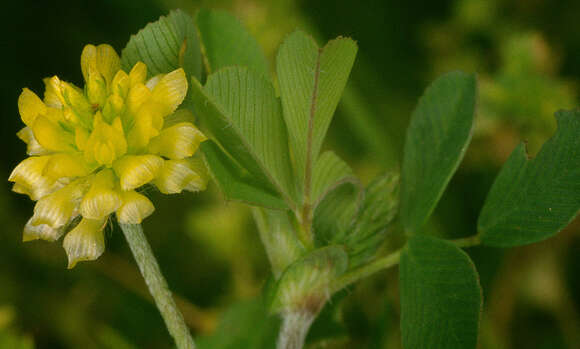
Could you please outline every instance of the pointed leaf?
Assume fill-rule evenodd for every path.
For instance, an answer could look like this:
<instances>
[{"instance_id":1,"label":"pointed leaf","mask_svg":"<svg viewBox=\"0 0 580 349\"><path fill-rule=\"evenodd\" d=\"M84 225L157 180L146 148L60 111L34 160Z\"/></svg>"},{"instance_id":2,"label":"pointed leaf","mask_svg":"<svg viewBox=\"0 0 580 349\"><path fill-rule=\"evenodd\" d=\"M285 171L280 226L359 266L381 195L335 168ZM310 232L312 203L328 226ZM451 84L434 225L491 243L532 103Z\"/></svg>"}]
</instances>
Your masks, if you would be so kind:
<instances>
[{"instance_id":1,"label":"pointed leaf","mask_svg":"<svg viewBox=\"0 0 580 349\"><path fill-rule=\"evenodd\" d=\"M275 193L265 189L249 174L241 168L210 139L201 145L208 168L213 178L229 200L241 201L252 205L256 205L276 209L286 209L287 207L284 201Z\"/></svg>"},{"instance_id":2,"label":"pointed leaf","mask_svg":"<svg viewBox=\"0 0 580 349\"><path fill-rule=\"evenodd\" d=\"M343 184L348 183L358 184L358 180L348 165L341 159L331 151L326 151L318 159L314 167L312 182L312 190L313 206L315 207L324 197L327 193Z\"/></svg>"},{"instance_id":3,"label":"pointed leaf","mask_svg":"<svg viewBox=\"0 0 580 349\"><path fill-rule=\"evenodd\" d=\"M191 86L193 101L206 126L224 149L266 189L280 193L290 203L294 196L294 184L292 176L286 131L281 114L281 109L273 88L270 83L249 70L244 68L235 67L224 69L210 76L206 85L203 89L197 80L193 80Z\"/></svg>"},{"instance_id":4,"label":"pointed leaf","mask_svg":"<svg viewBox=\"0 0 580 349\"><path fill-rule=\"evenodd\" d=\"M398 173L390 173L376 178L366 187L359 217L343 238L337 242L345 245L349 256L350 268L363 264L373 257L383 242L387 231L398 212L399 198L399 177Z\"/></svg>"},{"instance_id":5,"label":"pointed leaf","mask_svg":"<svg viewBox=\"0 0 580 349\"><path fill-rule=\"evenodd\" d=\"M475 76L459 72L452 72L441 77L432 83L421 98L412 116L406 137L402 170L401 207L402 222L408 233L419 231L435 207L449 181L456 170L466 150L472 134L476 93L476 81Z\"/></svg>"},{"instance_id":6,"label":"pointed leaf","mask_svg":"<svg viewBox=\"0 0 580 349\"><path fill-rule=\"evenodd\" d=\"M330 41L323 48L319 48L311 37L300 31L296 31L288 37L280 47L277 58L277 70L284 115L288 130L291 148L295 158L297 178L307 191L310 185L307 173L318 155L327 130L344 88L354 61L357 50L356 42L347 38L340 38ZM308 197L311 193L305 193Z\"/></svg>"},{"instance_id":7,"label":"pointed leaf","mask_svg":"<svg viewBox=\"0 0 580 349\"><path fill-rule=\"evenodd\" d=\"M543 145L536 158L528 160L524 144L519 145L513 152L496 179L488 195L478 220L478 227L483 243L492 246L516 246L541 241L557 233L573 220L580 209L580 111L560 111L556 113L558 129L555 135Z\"/></svg>"},{"instance_id":8,"label":"pointed leaf","mask_svg":"<svg viewBox=\"0 0 580 349\"><path fill-rule=\"evenodd\" d=\"M434 237L419 235L412 235L401 255L400 266L401 324L403 348L410 349L420 348L441 349L475 349L477 344L479 321L482 302L482 296L477 273L473 264L467 255L452 243Z\"/></svg>"},{"instance_id":9,"label":"pointed leaf","mask_svg":"<svg viewBox=\"0 0 580 349\"><path fill-rule=\"evenodd\" d=\"M342 241L348 232L348 229L352 227L359 211L360 202L362 197L360 187L348 182L331 191L324 197L316 207L313 219L313 228L316 246L326 246L337 241Z\"/></svg>"},{"instance_id":10,"label":"pointed leaf","mask_svg":"<svg viewBox=\"0 0 580 349\"><path fill-rule=\"evenodd\" d=\"M157 21L149 24L135 35L132 35L127 45L122 52L121 62L123 69L128 72L139 60L147 65L149 76L168 73L181 67L185 70L187 76L201 77L201 50L196 30L192 17L180 10L171 11L168 16L163 16Z\"/></svg>"},{"instance_id":11,"label":"pointed leaf","mask_svg":"<svg viewBox=\"0 0 580 349\"><path fill-rule=\"evenodd\" d=\"M208 70L211 73L228 66L245 66L266 77L269 76L269 71L267 61L257 41L236 18L227 12L201 9L196 16L195 21L199 30L200 36L204 49L204 53Z\"/></svg>"}]
</instances>

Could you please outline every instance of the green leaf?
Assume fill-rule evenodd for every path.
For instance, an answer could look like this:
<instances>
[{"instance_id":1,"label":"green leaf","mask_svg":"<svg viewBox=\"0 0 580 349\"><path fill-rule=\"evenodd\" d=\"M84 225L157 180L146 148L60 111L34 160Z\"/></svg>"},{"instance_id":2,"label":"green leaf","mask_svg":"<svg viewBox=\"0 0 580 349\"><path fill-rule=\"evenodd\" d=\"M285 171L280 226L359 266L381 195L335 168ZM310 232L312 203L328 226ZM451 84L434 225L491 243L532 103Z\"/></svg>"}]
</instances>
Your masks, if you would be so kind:
<instances>
[{"instance_id":1,"label":"green leaf","mask_svg":"<svg viewBox=\"0 0 580 349\"><path fill-rule=\"evenodd\" d=\"M329 192L341 185L347 183L358 184L358 180L348 165L331 151L326 151L317 160L314 168L312 180L312 189L313 207L315 207L324 197Z\"/></svg>"},{"instance_id":2,"label":"green leaf","mask_svg":"<svg viewBox=\"0 0 580 349\"><path fill-rule=\"evenodd\" d=\"M310 188L309 178L312 164L317 158L327 130L344 88L354 61L357 50L357 46L353 40L346 38L340 38L330 41L323 48L319 48L312 38L300 31L296 31L288 37L280 47L277 58L277 71L285 121L288 128L289 138L295 161L297 178L306 191ZM311 193L307 191L305 195L308 199Z\"/></svg>"},{"instance_id":3,"label":"green leaf","mask_svg":"<svg viewBox=\"0 0 580 349\"><path fill-rule=\"evenodd\" d=\"M348 258L344 249L339 246L328 246L313 251L299 259L289 266L283 273L278 282L271 306L272 313L288 310L296 311L297 310L306 311L312 314L317 314L330 296L329 283L347 269L348 263Z\"/></svg>"},{"instance_id":4,"label":"green leaf","mask_svg":"<svg viewBox=\"0 0 580 349\"><path fill-rule=\"evenodd\" d=\"M217 328L214 334L208 337L200 337L196 338L197 349L237 349L241 348L264 349L275 348L280 322L278 318L269 314L266 306L261 298L258 298L236 303L228 308L221 317Z\"/></svg>"},{"instance_id":5,"label":"green leaf","mask_svg":"<svg viewBox=\"0 0 580 349\"><path fill-rule=\"evenodd\" d=\"M181 67L185 70L187 76L194 76L199 79L201 75L201 51L196 29L192 17L180 10L170 11L168 16L163 16L157 21L149 24L135 35L132 35L127 45L122 52L121 61L123 69L128 72L139 60L148 66L148 72L150 76L167 73Z\"/></svg>"},{"instance_id":6,"label":"green leaf","mask_svg":"<svg viewBox=\"0 0 580 349\"><path fill-rule=\"evenodd\" d=\"M289 204L293 202L295 190L290 161L286 129L281 114L280 104L271 83L246 68L234 67L224 69L209 76L205 87L201 87L198 81L193 79L191 85L191 94L198 113L202 118L204 124L220 144L244 169L248 171L265 190L279 193Z\"/></svg>"},{"instance_id":7,"label":"green leaf","mask_svg":"<svg viewBox=\"0 0 580 349\"><path fill-rule=\"evenodd\" d=\"M475 349L477 344L479 321L482 304L482 295L477 273L473 264L467 255L452 243L433 237L421 235L412 235L401 255L400 267L401 326L403 347L407 349L423 348L436 349Z\"/></svg>"},{"instance_id":8,"label":"green leaf","mask_svg":"<svg viewBox=\"0 0 580 349\"><path fill-rule=\"evenodd\" d=\"M432 212L453 174L456 170L467 148L472 133L476 95L476 80L474 75L457 72L452 72L441 77L431 84L419 101L418 105L413 113L406 137L402 170L401 207L402 222L407 232L418 232Z\"/></svg>"},{"instance_id":9,"label":"green leaf","mask_svg":"<svg viewBox=\"0 0 580 349\"><path fill-rule=\"evenodd\" d=\"M333 243L333 241L340 241L347 235L349 227L351 228L358 213L362 194L360 187L348 182L331 191L324 197L316 207L313 219L313 228L316 246L326 246Z\"/></svg>"},{"instance_id":10,"label":"green leaf","mask_svg":"<svg viewBox=\"0 0 580 349\"><path fill-rule=\"evenodd\" d=\"M201 149L204 154L207 166L213 178L225 195L228 200L240 201L248 204L261 206L276 209L286 209L287 207L285 203L276 193L266 190L248 173L241 168L219 148L217 144L210 140L201 143Z\"/></svg>"},{"instance_id":11,"label":"green leaf","mask_svg":"<svg viewBox=\"0 0 580 349\"><path fill-rule=\"evenodd\" d=\"M269 71L267 61L257 41L236 18L227 12L201 9L197 14L195 19L203 46L207 66L209 73L214 72L224 67L237 65L241 66L245 66L266 77L269 76Z\"/></svg>"},{"instance_id":12,"label":"green leaf","mask_svg":"<svg viewBox=\"0 0 580 349\"><path fill-rule=\"evenodd\" d=\"M298 238L291 220L289 216L290 211L271 210L257 207L252 210L254 218L260 234L261 240L264 245L274 275L277 279L282 272L293 262L299 258L304 252L304 248Z\"/></svg>"},{"instance_id":13,"label":"green leaf","mask_svg":"<svg viewBox=\"0 0 580 349\"><path fill-rule=\"evenodd\" d=\"M364 199L360 210L360 214L356 221L345 236L340 240L335 242L344 244L347 250L350 262L349 267L352 268L363 264L373 257L383 242L388 229L398 213L399 197L399 177L398 173L391 173L375 178L366 188L364 192Z\"/></svg>"},{"instance_id":14,"label":"green leaf","mask_svg":"<svg viewBox=\"0 0 580 349\"><path fill-rule=\"evenodd\" d=\"M577 215L580 208L580 111L560 111L556 113L558 129L554 136L544 144L535 159L528 160L524 144L519 145L513 152L496 179L488 195L478 220L478 227L483 244L494 246L513 246L527 244L543 240L559 232Z\"/></svg>"}]
</instances>

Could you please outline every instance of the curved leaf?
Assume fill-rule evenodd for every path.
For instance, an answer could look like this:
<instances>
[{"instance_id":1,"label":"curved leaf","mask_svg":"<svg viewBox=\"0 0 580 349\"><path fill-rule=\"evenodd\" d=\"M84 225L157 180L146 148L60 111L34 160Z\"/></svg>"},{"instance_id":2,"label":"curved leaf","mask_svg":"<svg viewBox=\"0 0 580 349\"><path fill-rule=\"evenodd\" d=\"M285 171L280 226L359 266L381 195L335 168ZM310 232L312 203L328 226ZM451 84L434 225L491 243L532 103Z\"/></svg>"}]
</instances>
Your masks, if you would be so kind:
<instances>
[{"instance_id":1,"label":"curved leaf","mask_svg":"<svg viewBox=\"0 0 580 349\"><path fill-rule=\"evenodd\" d=\"M437 79L425 92L421 98L412 116L405 140L404 155L402 171L401 206L402 223L408 232L418 232L432 212L464 155L472 133L476 95L476 81L475 76L459 72L451 72Z\"/></svg>"},{"instance_id":2,"label":"curved leaf","mask_svg":"<svg viewBox=\"0 0 580 349\"><path fill-rule=\"evenodd\" d=\"M401 324L403 347L407 349L423 348L436 349L475 349L477 344L479 321L482 304L482 295L477 273L473 264L467 255L452 243L433 237L421 235L412 235L401 255L400 266Z\"/></svg>"},{"instance_id":3,"label":"curved leaf","mask_svg":"<svg viewBox=\"0 0 580 349\"><path fill-rule=\"evenodd\" d=\"M580 208L580 111L560 111L556 113L558 129L555 135L543 145L536 158L528 160L524 144L519 145L513 152L497 177L488 195L478 220L478 227L483 244L494 246L516 246L540 241L555 234L566 226L577 215Z\"/></svg>"},{"instance_id":4,"label":"curved leaf","mask_svg":"<svg viewBox=\"0 0 580 349\"><path fill-rule=\"evenodd\" d=\"M188 76L201 77L201 51L193 19L187 14L180 10L171 11L168 16L162 16L158 21L150 23L136 34L132 35L127 45L122 51L121 61L123 69L128 72L139 60L147 65L149 76L167 73L182 67Z\"/></svg>"}]
</instances>

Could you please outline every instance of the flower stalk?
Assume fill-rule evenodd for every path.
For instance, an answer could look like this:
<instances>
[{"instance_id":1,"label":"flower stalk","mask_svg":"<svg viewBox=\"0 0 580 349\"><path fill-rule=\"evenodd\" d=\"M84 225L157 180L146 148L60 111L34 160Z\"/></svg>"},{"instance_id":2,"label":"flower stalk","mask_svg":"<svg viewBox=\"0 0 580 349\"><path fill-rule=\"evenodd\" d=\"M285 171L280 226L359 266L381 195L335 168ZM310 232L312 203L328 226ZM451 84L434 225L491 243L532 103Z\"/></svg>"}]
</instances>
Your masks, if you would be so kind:
<instances>
[{"instance_id":1,"label":"flower stalk","mask_svg":"<svg viewBox=\"0 0 580 349\"><path fill-rule=\"evenodd\" d=\"M195 349L195 345L192 337L181 313L178 309L154 255L140 224L120 224L122 230L124 234L140 270L143 277L171 335L174 339L178 349Z\"/></svg>"}]
</instances>

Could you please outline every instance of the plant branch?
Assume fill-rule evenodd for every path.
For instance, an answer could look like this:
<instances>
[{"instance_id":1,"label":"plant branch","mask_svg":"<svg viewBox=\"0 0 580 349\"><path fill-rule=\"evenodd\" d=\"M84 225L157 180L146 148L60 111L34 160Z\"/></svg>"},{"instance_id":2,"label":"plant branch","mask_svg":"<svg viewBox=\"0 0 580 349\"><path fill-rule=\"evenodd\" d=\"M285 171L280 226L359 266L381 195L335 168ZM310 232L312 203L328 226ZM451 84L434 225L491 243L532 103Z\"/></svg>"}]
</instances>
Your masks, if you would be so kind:
<instances>
[{"instance_id":1,"label":"plant branch","mask_svg":"<svg viewBox=\"0 0 580 349\"><path fill-rule=\"evenodd\" d=\"M363 278L371 275L383 269L386 269L390 267L398 264L400 259L401 249L399 249L392 253L344 274L339 278L332 283L330 288L332 293L336 292L349 285Z\"/></svg>"},{"instance_id":2,"label":"plant branch","mask_svg":"<svg viewBox=\"0 0 580 349\"><path fill-rule=\"evenodd\" d=\"M122 230L124 234L150 292L154 299L156 305L160 312L171 335L174 339L179 349L195 349L195 345L188 328L185 323L182 315L178 309L153 253L140 224L120 224Z\"/></svg>"},{"instance_id":3,"label":"plant branch","mask_svg":"<svg viewBox=\"0 0 580 349\"><path fill-rule=\"evenodd\" d=\"M331 291L334 292L338 291L347 286L363 278L371 275L383 269L386 269L399 263L401 251L403 249L399 249L388 255L346 273L332 283L331 287ZM447 240L461 248L470 247L482 244L479 235L475 235L470 237L452 240Z\"/></svg>"},{"instance_id":4,"label":"plant branch","mask_svg":"<svg viewBox=\"0 0 580 349\"><path fill-rule=\"evenodd\" d=\"M469 237L452 240L447 240L453 243L457 246L461 248L471 247L476 246L481 244L481 240L479 234Z\"/></svg>"}]
</instances>

